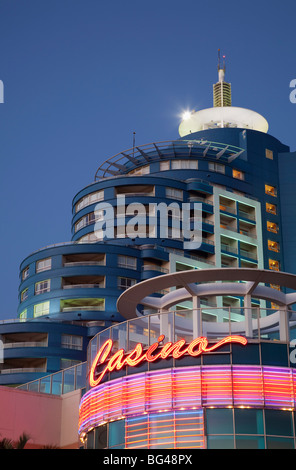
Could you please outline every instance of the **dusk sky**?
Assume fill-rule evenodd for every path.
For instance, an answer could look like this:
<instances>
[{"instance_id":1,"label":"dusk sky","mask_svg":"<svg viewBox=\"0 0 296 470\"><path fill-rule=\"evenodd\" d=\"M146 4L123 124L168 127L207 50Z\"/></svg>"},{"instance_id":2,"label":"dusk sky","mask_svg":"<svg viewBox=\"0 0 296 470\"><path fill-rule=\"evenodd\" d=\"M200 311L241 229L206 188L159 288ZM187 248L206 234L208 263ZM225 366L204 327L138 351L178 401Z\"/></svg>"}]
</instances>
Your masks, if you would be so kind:
<instances>
[{"instance_id":1,"label":"dusk sky","mask_svg":"<svg viewBox=\"0 0 296 470\"><path fill-rule=\"evenodd\" d=\"M212 106L212 86L217 80L217 49L226 55L226 80L232 84L232 105L256 110L269 121L269 133L290 147L291 151L296 151L296 105L289 100L291 80L296 79L296 57L295 34L296 0L262 0L243 2L235 0L213 1L185 0L120 0L0 0L0 78L4 85L4 103L0 103L1 213L1 300L0 319L15 319L18 301L19 265L32 252L50 244L71 241L71 200L79 190L93 181L96 170L104 160L131 147L134 131L137 145L177 139L180 116L185 109L202 109Z\"/></svg>"}]
</instances>

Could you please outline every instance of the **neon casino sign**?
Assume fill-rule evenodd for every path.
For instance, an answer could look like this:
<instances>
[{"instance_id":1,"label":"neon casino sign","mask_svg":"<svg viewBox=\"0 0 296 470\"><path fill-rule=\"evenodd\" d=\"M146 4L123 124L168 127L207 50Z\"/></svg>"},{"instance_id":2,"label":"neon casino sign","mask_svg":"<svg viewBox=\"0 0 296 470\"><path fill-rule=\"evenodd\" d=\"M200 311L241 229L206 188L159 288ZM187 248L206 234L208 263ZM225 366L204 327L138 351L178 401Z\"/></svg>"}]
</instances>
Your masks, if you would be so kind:
<instances>
[{"instance_id":1,"label":"neon casino sign","mask_svg":"<svg viewBox=\"0 0 296 470\"><path fill-rule=\"evenodd\" d=\"M197 357L204 353L208 353L218 349L225 344L234 343L243 345L247 345L247 339L241 336L235 335L225 337L216 343L210 346L206 337L198 337L188 344L182 339L174 343L168 342L161 346L160 345L165 336L161 335L156 342L151 345L148 349L144 350L142 344L139 342L131 352L126 353L124 349L120 349L109 358L113 346L113 342L110 338L104 343L98 352L91 366L89 381L91 387L97 386L108 372L117 371L121 370L124 366L134 367L145 362L151 363L160 359L166 359L170 357L178 359L186 355L193 357ZM102 371L98 375L96 372L98 367L106 364Z\"/></svg>"}]
</instances>

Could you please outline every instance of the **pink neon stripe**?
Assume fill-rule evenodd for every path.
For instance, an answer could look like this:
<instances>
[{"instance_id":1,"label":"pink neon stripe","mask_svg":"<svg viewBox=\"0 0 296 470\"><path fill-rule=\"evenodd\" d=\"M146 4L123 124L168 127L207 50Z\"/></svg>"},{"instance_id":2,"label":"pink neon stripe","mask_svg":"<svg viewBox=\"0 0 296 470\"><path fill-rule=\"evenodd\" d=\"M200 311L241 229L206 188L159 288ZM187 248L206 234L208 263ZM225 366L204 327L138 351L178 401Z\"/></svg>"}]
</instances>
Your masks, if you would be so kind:
<instances>
[{"instance_id":1,"label":"pink neon stripe","mask_svg":"<svg viewBox=\"0 0 296 470\"><path fill-rule=\"evenodd\" d=\"M115 419L163 410L175 410L183 408L196 408L214 406L240 406L282 408L294 409L296 396L296 373L293 369L280 367L228 365L217 365L213 366L199 366L160 370L127 376L101 384L87 392L82 398L80 406L79 421L79 433L84 432L105 422Z\"/></svg>"}]
</instances>

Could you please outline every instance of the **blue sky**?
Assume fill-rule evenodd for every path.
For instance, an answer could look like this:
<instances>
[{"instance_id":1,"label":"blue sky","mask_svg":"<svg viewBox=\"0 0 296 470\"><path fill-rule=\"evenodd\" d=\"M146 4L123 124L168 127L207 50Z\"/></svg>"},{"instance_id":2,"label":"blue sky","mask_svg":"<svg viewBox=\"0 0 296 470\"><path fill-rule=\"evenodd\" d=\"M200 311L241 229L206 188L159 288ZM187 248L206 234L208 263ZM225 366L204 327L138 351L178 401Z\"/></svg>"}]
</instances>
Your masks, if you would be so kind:
<instances>
[{"instance_id":1,"label":"blue sky","mask_svg":"<svg viewBox=\"0 0 296 470\"><path fill-rule=\"evenodd\" d=\"M124 0L0 0L0 79L4 82L5 101L0 107L0 170L1 242L1 298L0 319L15 318L18 300L19 264L30 253L49 244L70 241L71 202L76 192L93 181L97 167L106 159L132 146L133 131L138 145L177 138L181 112L187 108L201 109L212 106L212 84L217 81L217 51L219 47L226 56L226 78L232 85L233 105L252 109L262 114L269 122L271 134L296 151L296 105L289 101L290 81L296 78L295 20L296 1L252 0L247 2L183 0Z\"/></svg>"}]
</instances>

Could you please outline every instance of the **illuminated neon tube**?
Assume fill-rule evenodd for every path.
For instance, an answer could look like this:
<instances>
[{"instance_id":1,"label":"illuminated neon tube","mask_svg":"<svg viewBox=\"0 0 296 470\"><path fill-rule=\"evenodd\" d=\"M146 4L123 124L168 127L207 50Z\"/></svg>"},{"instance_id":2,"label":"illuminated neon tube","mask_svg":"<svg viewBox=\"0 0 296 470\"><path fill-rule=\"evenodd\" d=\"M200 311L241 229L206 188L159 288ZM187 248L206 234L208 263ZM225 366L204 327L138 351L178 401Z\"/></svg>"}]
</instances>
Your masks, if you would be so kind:
<instances>
[{"instance_id":1,"label":"illuminated neon tube","mask_svg":"<svg viewBox=\"0 0 296 470\"><path fill-rule=\"evenodd\" d=\"M207 353L212 352L224 345L230 343L235 343L243 345L247 345L247 339L241 336L234 335L225 337L213 345L208 347L208 340L205 336L194 339L188 346L183 338L175 343L169 342L160 347L165 335L161 335L156 342L149 346L147 350L143 351L143 345L139 342L132 351L127 354L124 349L120 349L109 357L113 347L113 342L110 338L102 345L95 358L90 369L89 383L91 387L97 386L103 379L107 372L118 371L127 366L133 367L137 366L143 362L153 362L161 359L165 359L171 356L176 360L186 355L193 357L199 356L203 353ZM96 376L96 369L103 364L106 364L101 373Z\"/></svg>"},{"instance_id":2,"label":"illuminated neon tube","mask_svg":"<svg viewBox=\"0 0 296 470\"><path fill-rule=\"evenodd\" d=\"M83 396L80 404L79 423L79 432L85 432L92 427L96 427L110 420L142 415L148 413L170 410L192 409L211 406L220 407L231 406L262 407L278 409L296 409L296 371L292 368L238 365L219 365L210 366L181 367L130 375L101 384L90 390Z\"/></svg>"}]
</instances>

